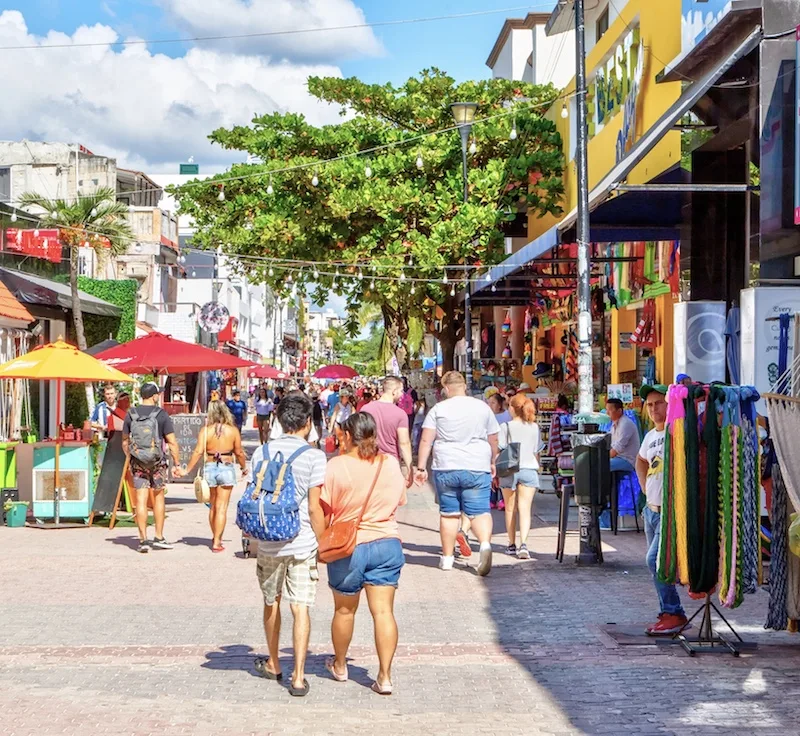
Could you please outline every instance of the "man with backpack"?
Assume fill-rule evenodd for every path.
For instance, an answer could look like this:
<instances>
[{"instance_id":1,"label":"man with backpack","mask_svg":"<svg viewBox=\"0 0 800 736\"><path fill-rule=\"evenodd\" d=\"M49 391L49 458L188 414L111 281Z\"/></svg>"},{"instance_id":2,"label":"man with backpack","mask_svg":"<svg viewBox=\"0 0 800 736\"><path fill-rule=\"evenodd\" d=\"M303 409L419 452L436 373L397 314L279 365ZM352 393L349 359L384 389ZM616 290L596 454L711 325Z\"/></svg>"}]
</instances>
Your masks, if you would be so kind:
<instances>
[{"instance_id":1,"label":"man with backpack","mask_svg":"<svg viewBox=\"0 0 800 736\"><path fill-rule=\"evenodd\" d=\"M167 474L167 462L164 445L168 446L175 467L173 473L177 478L180 474L179 447L175 436L173 423L170 416L157 404L161 391L155 383L145 383L140 390L142 402L139 406L129 409L123 424L123 448L129 458L136 496L135 516L139 534L138 552L147 553L152 549L172 549L172 545L165 540L163 533L165 517L165 501L164 496ZM153 493L153 512L155 523L155 537L151 543L147 538L148 500L151 489Z\"/></svg>"},{"instance_id":2,"label":"man with backpack","mask_svg":"<svg viewBox=\"0 0 800 736\"><path fill-rule=\"evenodd\" d=\"M291 695L301 697L308 693L309 685L303 673L310 634L310 607L315 604L317 582L319 578L317 563L317 537L325 528L324 518L319 511L319 498L325 477L326 457L322 451L310 447L308 440L312 427L313 400L298 391L288 394L277 407L276 415L283 431L280 437L256 449L252 458L252 482L258 483L259 473L264 477L273 477L281 472L277 467L264 470L263 461L273 465L283 464L283 487L294 487L300 519L299 533L290 540L273 542L258 541L257 577L264 597L264 627L270 657L255 659L256 670L266 679L279 680L283 677L279 661L280 603L282 599L289 602L293 617L294 668L289 689ZM316 500L311 506L319 516L309 514L309 496Z\"/></svg>"}]
</instances>

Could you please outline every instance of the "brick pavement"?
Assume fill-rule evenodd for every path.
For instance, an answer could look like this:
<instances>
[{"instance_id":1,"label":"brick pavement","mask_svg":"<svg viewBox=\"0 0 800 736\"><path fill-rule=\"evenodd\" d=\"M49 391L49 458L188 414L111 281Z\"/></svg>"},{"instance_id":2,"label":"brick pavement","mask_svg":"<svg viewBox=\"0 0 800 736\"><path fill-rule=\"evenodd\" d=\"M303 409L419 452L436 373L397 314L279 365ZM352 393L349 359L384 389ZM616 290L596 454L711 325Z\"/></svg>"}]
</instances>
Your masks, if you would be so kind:
<instances>
[{"instance_id":1,"label":"brick pavement","mask_svg":"<svg viewBox=\"0 0 800 736\"><path fill-rule=\"evenodd\" d=\"M168 537L180 542L173 551L135 554L135 531L130 528L50 531L0 528L3 569L0 587L0 734L339 734L343 733L520 734L800 734L798 714L800 639L762 631L767 595L762 590L729 617L746 639L758 641L760 648L737 659L721 654L689 659L673 646L620 646L603 631L608 622L638 628L652 619L654 595L643 561L643 536L626 532L606 539L604 567L575 567L573 537L564 564L554 561L556 504L553 496L539 496L530 562L498 557L492 574L483 580L464 566L446 574L438 570L437 512L428 489L415 491L401 517L407 560L396 605L401 638L395 669L396 695L382 699L368 689L376 670L368 611L358 615L348 684L335 683L324 673L324 657L329 651L330 598L323 581L313 618L309 665L311 693L305 700L292 699L281 685L255 677L251 656L265 651L254 560L240 558L238 530L231 524L226 534L227 553L211 555L205 509L192 501L190 487L173 486L169 495ZM498 553L507 542L500 532L494 537ZM288 611L282 641L290 646Z\"/></svg>"}]
</instances>

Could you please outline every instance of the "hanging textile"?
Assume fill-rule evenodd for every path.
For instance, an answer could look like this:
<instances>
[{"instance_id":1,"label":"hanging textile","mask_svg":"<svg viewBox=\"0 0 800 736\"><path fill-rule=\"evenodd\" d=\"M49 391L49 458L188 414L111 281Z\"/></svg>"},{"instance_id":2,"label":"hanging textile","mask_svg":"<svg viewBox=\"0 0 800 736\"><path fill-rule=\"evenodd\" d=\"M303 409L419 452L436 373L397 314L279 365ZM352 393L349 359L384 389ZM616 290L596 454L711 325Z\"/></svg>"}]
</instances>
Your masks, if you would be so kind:
<instances>
[{"instance_id":1,"label":"hanging textile","mask_svg":"<svg viewBox=\"0 0 800 736\"><path fill-rule=\"evenodd\" d=\"M699 460L700 456L700 447L697 410L697 400L695 388L687 389L687 397L684 403L686 412L684 448L685 456L687 509L697 509L696 513L687 514L686 526L687 530L687 548L690 589L694 592L707 592L699 589L702 573L703 552L702 547L702 527L706 512L700 493L701 476ZM702 396L705 390L700 389Z\"/></svg>"},{"instance_id":2,"label":"hanging textile","mask_svg":"<svg viewBox=\"0 0 800 736\"><path fill-rule=\"evenodd\" d=\"M698 410L702 415L702 427L699 431L702 437L702 450L698 454L698 467L704 492L701 505L702 519L701 565L698 579L693 582L693 591L700 593L712 593L717 584L719 573L719 542L718 529L719 507L719 480L721 441L721 428L718 420L717 405L722 393L721 388L696 386L694 392L698 402Z\"/></svg>"},{"instance_id":3,"label":"hanging textile","mask_svg":"<svg viewBox=\"0 0 800 736\"><path fill-rule=\"evenodd\" d=\"M767 619L764 628L779 631L786 630L788 622L787 610L788 542L787 536L788 530L788 497L786 487L783 481L782 470L779 463L774 463L772 467L773 492L772 501L772 539L770 565L770 593Z\"/></svg>"},{"instance_id":4,"label":"hanging textile","mask_svg":"<svg viewBox=\"0 0 800 736\"><path fill-rule=\"evenodd\" d=\"M737 384L740 379L740 309L737 307L733 307L729 310L726 325L725 334L727 341L727 347L726 352L728 373L731 384Z\"/></svg>"},{"instance_id":5,"label":"hanging textile","mask_svg":"<svg viewBox=\"0 0 800 736\"><path fill-rule=\"evenodd\" d=\"M742 484L743 554L742 589L745 594L755 594L758 584L759 573L760 515L760 456L756 422L756 400L760 397L757 392L742 388L740 394L741 400L742 470Z\"/></svg>"},{"instance_id":6,"label":"hanging textile","mask_svg":"<svg viewBox=\"0 0 800 736\"><path fill-rule=\"evenodd\" d=\"M778 360L778 379L775 383L774 389L777 394L787 394L788 384L789 383L787 374L789 337L790 316L787 312L779 315L779 337Z\"/></svg>"}]
</instances>

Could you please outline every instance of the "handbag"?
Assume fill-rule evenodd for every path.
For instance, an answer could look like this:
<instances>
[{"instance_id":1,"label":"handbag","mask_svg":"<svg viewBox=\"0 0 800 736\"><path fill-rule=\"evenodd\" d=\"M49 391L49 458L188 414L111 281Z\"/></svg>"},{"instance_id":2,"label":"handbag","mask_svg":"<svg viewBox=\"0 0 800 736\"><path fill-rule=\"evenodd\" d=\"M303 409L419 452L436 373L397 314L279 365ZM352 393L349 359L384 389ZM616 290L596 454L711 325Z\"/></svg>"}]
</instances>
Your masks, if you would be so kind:
<instances>
[{"instance_id":1,"label":"handbag","mask_svg":"<svg viewBox=\"0 0 800 736\"><path fill-rule=\"evenodd\" d=\"M381 472L385 456L381 455L378 462L378 468L357 520L338 523L334 520L330 526L326 528L320 537L318 555L320 561L324 563L334 562L352 555L356 547L357 533L364 514Z\"/></svg>"},{"instance_id":2,"label":"handbag","mask_svg":"<svg viewBox=\"0 0 800 736\"><path fill-rule=\"evenodd\" d=\"M510 427L508 423L504 424L506 429L507 439L507 445L499 454L495 463L496 471L499 476L507 476L519 471L520 467L520 443L516 442L511 442Z\"/></svg>"},{"instance_id":3,"label":"handbag","mask_svg":"<svg viewBox=\"0 0 800 736\"><path fill-rule=\"evenodd\" d=\"M206 504L210 503L210 488L208 483L204 476L204 472L206 459L207 438L208 418L206 414L206 422L205 427L206 433L206 446L204 450L200 471L194 480L194 490L197 502Z\"/></svg>"}]
</instances>

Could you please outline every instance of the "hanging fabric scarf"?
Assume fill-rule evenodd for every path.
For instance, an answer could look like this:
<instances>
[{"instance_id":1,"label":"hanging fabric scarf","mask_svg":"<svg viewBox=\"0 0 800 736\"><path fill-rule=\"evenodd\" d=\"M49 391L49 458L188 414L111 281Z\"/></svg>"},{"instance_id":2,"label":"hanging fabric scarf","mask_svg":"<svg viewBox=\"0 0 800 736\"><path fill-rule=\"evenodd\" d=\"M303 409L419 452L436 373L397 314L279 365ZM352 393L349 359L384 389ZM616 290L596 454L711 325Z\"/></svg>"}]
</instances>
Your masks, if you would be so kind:
<instances>
[{"instance_id":1,"label":"hanging fabric scarf","mask_svg":"<svg viewBox=\"0 0 800 736\"><path fill-rule=\"evenodd\" d=\"M770 592L768 614L764 628L779 631L785 630L788 624L787 609L788 519L788 497L778 462L774 462L772 469L773 490L772 503L772 538L770 568Z\"/></svg>"},{"instance_id":2,"label":"hanging fabric scarf","mask_svg":"<svg viewBox=\"0 0 800 736\"><path fill-rule=\"evenodd\" d=\"M705 471L703 515L703 531L701 573L694 592L712 593L717 584L719 575L720 548L719 524L721 519L720 508L720 463L722 434L717 407L723 396L722 389L718 385L698 391L704 400L702 435L705 448Z\"/></svg>"},{"instance_id":3,"label":"hanging fabric scarf","mask_svg":"<svg viewBox=\"0 0 800 736\"><path fill-rule=\"evenodd\" d=\"M699 588L702 575L703 551L703 541L702 530L706 511L703 506L700 491L701 476L700 469L700 448L696 399L697 395L704 396L704 390L696 385L688 388L688 396L686 402L685 437L686 477L687 487L687 543L689 566L689 580L690 590L694 592L708 592Z\"/></svg>"},{"instance_id":4,"label":"hanging fabric scarf","mask_svg":"<svg viewBox=\"0 0 800 736\"><path fill-rule=\"evenodd\" d=\"M760 540L759 535L760 511L760 490L758 460L759 450L756 423L756 402L760 396L757 391L748 387L742 387L741 392L742 435L743 513L743 558L742 587L743 593L750 594L755 593L758 585Z\"/></svg>"},{"instance_id":5,"label":"hanging fabric scarf","mask_svg":"<svg viewBox=\"0 0 800 736\"><path fill-rule=\"evenodd\" d=\"M720 561L720 582L719 599L723 605L727 598L729 585L732 554L733 525L732 521L733 517L732 442L732 428L730 424L725 424L723 417L722 437L720 455L720 503L719 526Z\"/></svg>"}]
</instances>

